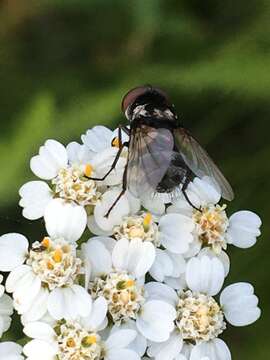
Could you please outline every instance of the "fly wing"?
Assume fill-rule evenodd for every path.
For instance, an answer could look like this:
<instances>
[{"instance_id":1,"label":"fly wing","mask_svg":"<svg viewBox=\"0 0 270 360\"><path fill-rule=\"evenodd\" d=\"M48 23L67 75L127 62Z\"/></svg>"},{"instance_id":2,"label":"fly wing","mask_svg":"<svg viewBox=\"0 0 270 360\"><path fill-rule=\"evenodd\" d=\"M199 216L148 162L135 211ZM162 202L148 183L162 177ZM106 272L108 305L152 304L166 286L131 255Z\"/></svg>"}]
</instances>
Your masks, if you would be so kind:
<instances>
[{"instance_id":1,"label":"fly wing","mask_svg":"<svg viewBox=\"0 0 270 360\"><path fill-rule=\"evenodd\" d=\"M205 150L202 147L184 128L179 128L174 130L175 140L177 146L185 162L195 175L199 177L208 176L212 178L218 185L221 189L222 197L230 201L234 199L234 194L232 189L229 183L216 165Z\"/></svg>"},{"instance_id":2,"label":"fly wing","mask_svg":"<svg viewBox=\"0 0 270 360\"><path fill-rule=\"evenodd\" d=\"M144 125L140 127L132 129L130 139L127 174L128 188L133 195L140 198L145 194L156 190L157 186L165 174L170 164L172 156L174 144L174 139L172 134L169 130L161 128L157 129Z\"/></svg>"}]
</instances>

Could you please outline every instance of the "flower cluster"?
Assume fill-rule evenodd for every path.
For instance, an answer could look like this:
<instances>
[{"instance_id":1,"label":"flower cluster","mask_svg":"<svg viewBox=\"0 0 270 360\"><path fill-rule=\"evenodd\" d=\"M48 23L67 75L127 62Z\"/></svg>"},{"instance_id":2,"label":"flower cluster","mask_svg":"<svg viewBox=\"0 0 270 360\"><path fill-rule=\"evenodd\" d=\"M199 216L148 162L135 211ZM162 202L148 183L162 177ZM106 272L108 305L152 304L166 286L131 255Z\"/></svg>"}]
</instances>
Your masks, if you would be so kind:
<instances>
[{"instance_id":1,"label":"flower cluster","mask_svg":"<svg viewBox=\"0 0 270 360\"><path fill-rule=\"evenodd\" d=\"M194 207L181 194L175 199L168 194L145 194L143 199L136 198L127 190L106 217L108 211L122 190L122 181L128 153L126 149L122 152L116 167L107 175L121 145L117 130L112 131L102 126L96 126L82 135L82 144L72 142L66 147L54 140L47 140L30 162L31 171L42 180L29 181L19 189L23 216L29 220L44 218L45 228L39 239L27 239L24 235L16 233L3 234L0 238L0 270L7 273L5 285L0 285L0 336L9 328L13 310L20 316L24 334L23 346L10 342L0 342L0 358L19 360L127 360L149 359L160 360L231 360L230 349L220 337L226 329L228 323L234 326L250 325L260 317L257 298L251 284L243 282L235 283L222 289L224 281L229 272L230 262L227 251L230 244L244 249L253 246L260 233L261 220L254 212L243 210L228 216L226 205L222 203L220 191L210 177L194 178L187 188L187 194Z\"/></svg>"}]
</instances>

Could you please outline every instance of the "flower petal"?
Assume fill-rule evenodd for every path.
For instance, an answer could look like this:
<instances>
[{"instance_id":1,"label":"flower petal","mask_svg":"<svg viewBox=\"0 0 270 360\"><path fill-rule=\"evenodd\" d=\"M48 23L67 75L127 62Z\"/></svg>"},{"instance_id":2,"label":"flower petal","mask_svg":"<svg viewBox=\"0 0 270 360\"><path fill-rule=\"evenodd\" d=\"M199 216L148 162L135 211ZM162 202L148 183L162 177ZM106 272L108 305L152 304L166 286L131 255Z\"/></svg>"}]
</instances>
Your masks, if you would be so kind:
<instances>
[{"instance_id":1,"label":"flower petal","mask_svg":"<svg viewBox=\"0 0 270 360\"><path fill-rule=\"evenodd\" d=\"M211 341L205 342L200 343L202 344L195 345L191 352L190 360L200 360L204 359L211 360L231 360L231 356L230 351L225 342L218 338Z\"/></svg>"},{"instance_id":2,"label":"flower petal","mask_svg":"<svg viewBox=\"0 0 270 360\"><path fill-rule=\"evenodd\" d=\"M111 351L110 349L104 359L107 360L140 360L140 359L139 355L135 352L131 350L127 349L112 349Z\"/></svg>"},{"instance_id":3,"label":"flower petal","mask_svg":"<svg viewBox=\"0 0 270 360\"><path fill-rule=\"evenodd\" d=\"M164 284L156 282L149 282L144 286L146 293L147 297L151 300L159 300L164 301L169 304L170 304L175 307L177 304L179 299L175 291L170 287Z\"/></svg>"},{"instance_id":4,"label":"flower petal","mask_svg":"<svg viewBox=\"0 0 270 360\"><path fill-rule=\"evenodd\" d=\"M160 220L159 224L160 234L160 240L162 245L166 248L173 253L182 254L186 252L189 248L189 244L193 242L193 237L192 232L194 228L194 222L189 218L183 215L179 214L168 214L163 216Z\"/></svg>"},{"instance_id":5,"label":"flower petal","mask_svg":"<svg viewBox=\"0 0 270 360\"><path fill-rule=\"evenodd\" d=\"M21 360L25 359L21 355L22 351L22 347L18 344L14 343L16 342L6 341L8 342L4 342L0 343L0 359L9 360Z\"/></svg>"},{"instance_id":6,"label":"flower petal","mask_svg":"<svg viewBox=\"0 0 270 360\"><path fill-rule=\"evenodd\" d=\"M54 337L55 337L55 333L52 327L46 323L39 321L35 321L37 322L30 322L25 325L23 331L28 337L46 341L53 341Z\"/></svg>"},{"instance_id":7,"label":"flower petal","mask_svg":"<svg viewBox=\"0 0 270 360\"><path fill-rule=\"evenodd\" d=\"M200 292L213 296L219 292L222 287L224 280L225 275L224 270L223 264L220 260L216 258L212 258L212 259L207 256L203 256L200 258L192 258L188 261L187 265L186 274L186 279L188 287L193 291Z\"/></svg>"},{"instance_id":8,"label":"flower petal","mask_svg":"<svg viewBox=\"0 0 270 360\"><path fill-rule=\"evenodd\" d=\"M137 335L137 332L133 330L129 329L124 329L113 332L106 341L106 348L110 350L113 349L118 349L127 347L129 344L133 342Z\"/></svg>"},{"instance_id":9,"label":"flower petal","mask_svg":"<svg viewBox=\"0 0 270 360\"><path fill-rule=\"evenodd\" d=\"M91 161L91 165L93 166L95 173L95 177L101 178L110 171L112 165L114 160L117 155L119 149L114 147L110 147L96 154ZM103 180L103 184L110 186L117 185L122 182L124 169L127 161L125 157L120 156L115 167L107 177Z\"/></svg>"},{"instance_id":10,"label":"flower petal","mask_svg":"<svg viewBox=\"0 0 270 360\"><path fill-rule=\"evenodd\" d=\"M229 273L230 267L230 261L229 257L225 251L221 251L221 253L217 255L210 247L206 247L202 249L201 250L198 255L199 258L206 255L207 256L210 258L218 258L222 263L224 267L225 276L226 278Z\"/></svg>"},{"instance_id":11,"label":"flower petal","mask_svg":"<svg viewBox=\"0 0 270 360\"><path fill-rule=\"evenodd\" d=\"M107 311L108 305L107 307L107 302L104 297L98 297L93 303L92 310L89 316L87 317L83 317L80 322L84 325L87 330L93 331L97 331L99 330L101 325L103 324L106 317Z\"/></svg>"},{"instance_id":12,"label":"flower petal","mask_svg":"<svg viewBox=\"0 0 270 360\"><path fill-rule=\"evenodd\" d=\"M22 264L25 260L28 253L28 241L26 237L20 234L16 233L10 233L0 236L0 271L10 271Z\"/></svg>"},{"instance_id":13,"label":"flower petal","mask_svg":"<svg viewBox=\"0 0 270 360\"><path fill-rule=\"evenodd\" d=\"M73 242L77 241L80 238L84 231L87 223L87 216L86 212L84 208L74 203L64 201L63 199L53 199L46 208L44 216L45 223L47 232L51 237L56 238L63 238L68 241Z\"/></svg>"},{"instance_id":14,"label":"flower petal","mask_svg":"<svg viewBox=\"0 0 270 360\"><path fill-rule=\"evenodd\" d=\"M258 307L258 299L256 295L254 295L254 289L252 285L248 283L236 283L226 287L222 292L220 298L220 302L223 307L224 314L228 322L235 326L245 326L251 324L257 320L261 316L261 311Z\"/></svg>"},{"instance_id":15,"label":"flower petal","mask_svg":"<svg viewBox=\"0 0 270 360\"><path fill-rule=\"evenodd\" d=\"M202 177L204 178L200 178L196 177L193 181L193 182L189 184L188 189L189 191L193 192L199 197L200 201L200 206L202 206L212 204L217 204L220 200L221 196L221 192L219 186L215 183L213 179L207 176Z\"/></svg>"},{"instance_id":16,"label":"flower petal","mask_svg":"<svg viewBox=\"0 0 270 360\"><path fill-rule=\"evenodd\" d=\"M61 168L66 167L68 159L66 149L62 144L57 141L53 140L47 140L44 145L40 147L39 151L39 155L32 157L30 163L30 167L33 173L40 178L45 180L49 180L55 177Z\"/></svg>"},{"instance_id":17,"label":"flower petal","mask_svg":"<svg viewBox=\"0 0 270 360\"><path fill-rule=\"evenodd\" d=\"M89 162L90 162L93 157L94 153L89 150L86 145L82 145L76 142L72 142L67 145L66 149L68 156L68 160L70 164L85 164Z\"/></svg>"},{"instance_id":18,"label":"flower petal","mask_svg":"<svg viewBox=\"0 0 270 360\"><path fill-rule=\"evenodd\" d=\"M30 181L23 185L19 190L19 194L21 198L19 205L24 208L22 213L25 218L32 220L38 219L43 217L46 207L53 197L53 194L49 186L45 182L41 181Z\"/></svg>"},{"instance_id":19,"label":"flower petal","mask_svg":"<svg viewBox=\"0 0 270 360\"><path fill-rule=\"evenodd\" d=\"M82 287L78 285L73 285L72 287L66 288L57 288L52 291L49 296L48 301L48 310L50 314L53 318L57 320L63 319L75 319L79 316L85 317L88 316L91 311L92 304L92 300L90 296L86 290Z\"/></svg>"},{"instance_id":20,"label":"flower petal","mask_svg":"<svg viewBox=\"0 0 270 360\"><path fill-rule=\"evenodd\" d=\"M232 215L229 219L229 227L227 231L227 241L232 244L240 248L248 248L252 246L256 243L257 237L261 235L260 228L261 224L262 224L261 220L258 215L250 211L238 211Z\"/></svg>"},{"instance_id":21,"label":"flower petal","mask_svg":"<svg viewBox=\"0 0 270 360\"><path fill-rule=\"evenodd\" d=\"M170 257L166 252L166 251L160 249L156 249L156 255L155 260L152 266L149 271L150 275L157 281L163 282L166 276L168 276L172 275L173 271L173 263Z\"/></svg>"},{"instance_id":22,"label":"flower petal","mask_svg":"<svg viewBox=\"0 0 270 360\"><path fill-rule=\"evenodd\" d=\"M150 357L154 357L155 360L174 360L180 353L183 345L183 341L180 334L175 331L171 334L169 339L166 341L161 343L157 343L151 342L148 349L147 353Z\"/></svg>"},{"instance_id":23,"label":"flower petal","mask_svg":"<svg viewBox=\"0 0 270 360\"><path fill-rule=\"evenodd\" d=\"M176 312L174 307L167 303L163 301L155 300L151 300L146 302L143 306L141 315L138 317L136 322L138 330L148 339L155 342L160 342L167 341L174 327L174 321L176 317Z\"/></svg>"},{"instance_id":24,"label":"flower petal","mask_svg":"<svg viewBox=\"0 0 270 360\"><path fill-rule=\"evenodd\" d=\"M34 299L31 306L22 316L22 322L24 323L36 321L40 319L46 314L47 310L47 306L49 293L48 289L42 288L41 288L39 292Z\"/></svg>"},{"instance_id":25,"label":"flower petal","mask_svg":"<svg viewBox=\"0 0 270 360\"><path fill-rule=\"evenodd\" d=\"M151 267L154 261L155 257L155 248L153 244L149 242L144 242L140 239L133 239L130 241L124 238L117 242L113 250L112 257L113 265L118 269L122 270L126 270L132 274L137 278L143 277Z\"/></svg>"},{"instance_id":26,"label":"flower petal","mask_svg":"<svg viewBox=\"0 0 270 360\"><path fill-rule=\"evenodd\" d=\"M29 342L24 346L23 351L25 355L31 359L50 360L56 359L55 358L55 356L57 352L57 348L55 347L53 343L42 340L41 340L36 339Z\"/></svg>"},{"instance_id":27,"label":"flower petal","mask_svg":"<svg viewBox=\"0 0 270 360\"><path fill-rule=\"evenodd\" d=\"M102 242L98 241L98 237L93 237L95 238L89 239L87 243L82 244L82 256L84 260L85 266L87 271L86 284L88 284L90 277L94 278L99 275L106 274L110 272L112 268L112 264L111 255L109 251Z\"/></svg>"},{"instance_id":28,"label":"flower petal","mask_svg":"<svg viewBox=\"0 0 270 360\"><path fill-rule=\"evenodd\" d=\"M145 354L147 346L147 341L144 336L137 332L136 321L130 320L130 321L123 323L119 326L115 325L113 326L111 331L114 332L119 331L119 329L129 329L134 330L138 333L136 337L128 346L129 349L135 351L138 355L143 356L143 354Z\"/></svg>"},{"instance_id":29,"label":"flower petal","mask_svg":"<svg viewBox=\"0 0 270 360\"><path fill-rule=\"evenodd\" d=\"M82 142L92 151L98 153L105 149L109 147L111 147L111 143L113 132L108 128L104 126L96 126L91 129L87 130L86 134L81 136Z\"/></svg>"},{"instance_id":30,"label":"flower petal","mask_svg":"<svg viewBox=\"0 0 270 360\"><path fill-rule=\"evenodd\" d=\"M108 211L117 199L121 191L116 189L107 191L103 195L101 201L97 203L94 210L94 214L95 220L97 224L102 230L107 231L111 231L115 225L120 224L123 216L127 215L130 211L129 202L127 196L123 195L117 202L110 213L109 217L105 217Z\"/></svg>"}]
</instances>

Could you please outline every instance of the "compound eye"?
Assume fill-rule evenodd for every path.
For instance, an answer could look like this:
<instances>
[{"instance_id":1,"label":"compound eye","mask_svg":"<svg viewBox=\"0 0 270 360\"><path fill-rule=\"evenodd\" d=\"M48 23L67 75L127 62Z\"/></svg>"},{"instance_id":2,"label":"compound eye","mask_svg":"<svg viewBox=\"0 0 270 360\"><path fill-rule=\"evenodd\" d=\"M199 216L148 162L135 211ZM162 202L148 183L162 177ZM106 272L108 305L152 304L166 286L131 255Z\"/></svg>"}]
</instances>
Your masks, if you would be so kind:
<instances>
[{"instance_id":1,"label":"compound eye","mask_svg":"<svg viewBox=\"0 0 270 360\"><path fill-rule=\"evenodd\" d=\"M140 86L130 90L123 98L121 106L122 111L125 113L125 112L128 107L129 106L135 102L138 97L144 94L151 89L150 88L149 86Z\"/></svg>"}]
</instances>

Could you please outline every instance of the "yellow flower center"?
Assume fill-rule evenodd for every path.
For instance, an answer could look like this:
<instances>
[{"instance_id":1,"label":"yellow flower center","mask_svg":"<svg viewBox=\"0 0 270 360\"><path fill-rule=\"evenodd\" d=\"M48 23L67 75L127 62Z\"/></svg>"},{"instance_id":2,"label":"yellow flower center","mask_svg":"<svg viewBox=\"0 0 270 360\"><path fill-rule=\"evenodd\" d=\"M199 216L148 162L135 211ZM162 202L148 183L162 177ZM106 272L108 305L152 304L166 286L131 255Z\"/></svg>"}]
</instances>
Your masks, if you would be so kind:
<instances>
[{"instance_id":1,"label":"yellow flower center","mask_svg":"<svg viewBox=\"0 0 270 360\"><path fill-rule=\"evenodd\" d=\"M85 338L83 338L82 342L83 346L89 346L95 344L96 344L97 340L97 339L96 335L90 335L86 336Z\"/></svg>"},{"instance_id":2,"label":"yellow flower center","mask_svg":"<svg viewBox=\"0 0 270 360\"><path fill-rule=\"evenodd\" d=\"M201 211L194 210L193 214L193 218L197 226L197 230L199 238L203 245L210 246L216 253L220 253L222 249L226 249L227 244L225 236L226 232L229 222L225 211L226 205L221 206L217 205L208 205L210 206L203 207Z\"/></svg>"},{"instance_id":3,"label":"yellow flower center","mask_svg":"<svg viewBox=\"0 0 270 360\"><path fill-rule=\"evenodd\" d=\"M91 177L91 176L93 172L93 166L90 164L86 164L84 169L84 173L86 177Z\"/></svg>"},{"instance_id":4,"label":"yellow flower center","mask_svg":"<svg viewBox=\"0 0 270 360\"><path fill-rule=\"evenodd\" d=\"M41 243L43 247L48 248L50 245L50 239L48 237L44 237Z\"/></svg>"},{"instance_id":5,"label":"yellow flower center","mask_svg":"<svg viewBox=\"0 0 270 360\"><path fill-rule=\"evenodd\" d=\"M119 240L123 238L130 240L137 238L141 239L142 241L146 241L153 242L156 247L160 245L158 225L154 222L151 213L142 213L139 215L135 215L124 217L122 222L119 226L115 226L113 230L115 238Z\"/></svg>"},{"instance_id":6,"label":"yellow flower center","mask_svg":"<svg viewBox=\"0 0 270 360\"><path fill-rule=\"evenodd\" d=\"M56 339L55 339L58 344L58 350L56 356L57 360L100 360L104 359L104 345L101 338L98 333L90 332L82 326L83 325L76 321L70 321L60 320L56 325L54 329L56 334Z\"/></svg>"},{"instance_id":7,"label":"yellow flower center","mask_svg":"<svg viewBox=\"0 0 270 360\"><path fill-rule=\"evenodd\" d=\"M53 260L57 263L60 263L62 260L62 254L63 254L61 249L56 249L54 252L53 256Z\"/></svg>"},{"instance_id":8,"label":"yellow flower center","mask_svg":"<svg viewBox=\"0 0 270 360\"><path fill-rule=\"evenodd\" d=\"M67 339L66 345L69 347L75 347L76 344L73 338L68 338L70 339Z\"/></svg>"},{"instance_id":9,"label":"yellow flower center","mask_svg":"<svg viewBox=\"0 0 270 360\"><path fill-rule=\"evenodd\" d=\"M121 143L119 138L117 137L116 137L112 140L111 144L113 148L114 147L120 148L121 145L122 147L122 143Z\"/></svg>"},{"instance_id":10,"label":"yellow flower center","mask_svg":"<svg viewBox=\"0 0 270 360\"><path fill-rule=\"evenodd\" d=\"M189 290L179 295L179 302L176 309L177 311L176 325L183 339L195 342L208 341L216 337L221 333L222 333L226 326L223 313L220 307L213 297L198 293L193 293Z\"/></svg>"},{"instance_id":11,"label":"yellow flower center","mask_svg":"<svg viewBox=\"0 0 270 360\"><path fill-rule=\"evenodd\" d=\"M118 325L131 319L136 319L141 307L145 300L144 297L144 288L135 281L130 275L125 272L113 272L103 277L99 277L89 284L89 289L91 294L94 299L100 296L104 296L106 298L108 305L108 310L114 323Z\"/></svg>"},{"instance_id":12,"label":"yellow flower center","mask_svg":"<svg viewBox=\"0 0 270 360\"><path fill-rule=\"evenodd\" d=\"M71 244L60 238L56 239L45 238L40 242L33 243L32 248L29 253L29 256L26 263L31 266L35 274L41 279L43 286L45 286L52 290L57 287L67 286L72 285L81 272L81 266L82 262L80 258L77 257L76 250L76 246Z\"/></svg>"}]
</instances>

